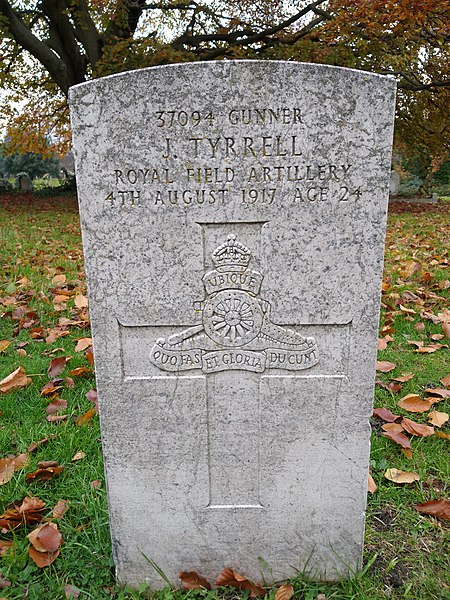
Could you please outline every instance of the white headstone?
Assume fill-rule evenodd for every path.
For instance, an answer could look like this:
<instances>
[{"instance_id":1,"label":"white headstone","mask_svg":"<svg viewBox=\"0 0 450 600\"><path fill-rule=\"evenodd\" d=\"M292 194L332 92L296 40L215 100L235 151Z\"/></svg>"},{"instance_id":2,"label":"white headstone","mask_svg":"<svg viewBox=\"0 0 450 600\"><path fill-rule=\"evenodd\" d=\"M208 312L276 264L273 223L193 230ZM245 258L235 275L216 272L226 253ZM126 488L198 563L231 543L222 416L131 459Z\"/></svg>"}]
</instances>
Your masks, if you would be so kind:
<instances>
[{"instance_id":1,"label":"white headstone","mask_svg":"<svg viewBox=\"0 0 450 600\"><path fill-rule=\"evenodd\" d=\"M277 581L303 570L319 578L334 579L359 567L362 553L378 321L393 122L395 84L390 78L353 70L292 62L225 61L166 66L124 73L76 86L70 93L85 258L89 292L114 556L120 580L133 584L148 580L153 587L165 585L145 557L155 562L176 586L178 572L194 570L213 581L227 565L259 582L266 563Z\"/></svg>"},{"instance_id":2,"label":"white headstone","mask_svg":"<svg viewBox=\"0 0 450 600\"><path fill-rule=\"evenodd\" d=\"M400 176L398 172L394 170L392 170L390 176L390 183L389 190L391 195L397 195L398 193L400 181Z\"/></svg>"}]
</instances>

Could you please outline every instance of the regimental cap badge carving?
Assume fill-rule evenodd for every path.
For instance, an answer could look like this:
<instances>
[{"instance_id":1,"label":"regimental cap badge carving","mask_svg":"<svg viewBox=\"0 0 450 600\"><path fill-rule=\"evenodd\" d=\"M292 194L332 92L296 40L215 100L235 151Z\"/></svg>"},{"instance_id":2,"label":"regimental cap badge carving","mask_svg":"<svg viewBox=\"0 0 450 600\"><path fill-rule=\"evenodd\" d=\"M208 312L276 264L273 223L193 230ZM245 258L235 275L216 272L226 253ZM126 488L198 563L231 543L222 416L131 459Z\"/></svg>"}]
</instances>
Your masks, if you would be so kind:
<instances>
[{"instance_id":1,"label":"regimental cap badge carving","mask_svg":"<svg viewBox=\"0 0 450 600\"><path fill-rule=\"evenodd\" d=\"M236 241L235 234L230 234L225 243L221 244L212 254L215 269L206 273L203 279L206 295L205 299L201 302L202 322L166 338L157 339L151 351L150 361L161 370L176 372L200 369L206 374L226 370L247 370L260 373L267 369L284 369L290 371L297 371L311 368L319 362L319 352L314 338L304 336L295 330L274 324L270 319L270 303L258 297L263 279L262 274L248 267L253 256L246 246Z\"/></svg>"},{"instance_id":2,"label":"regimental cap badge carving","mask_svg":"<svg viewBox=\"0 0 450 600\"><path fill-rule=\"evenodd\" d=\"M218 272L231 271L242 271L246 269L250 263L251 255L249 249L244 245L236 241L236 236L233 234L229 234L226 242L218 247L212 254L212 259Z\"/></svg>"},{"instance_id":3,"label":"regimental cap badge carving","mask_svg":"<svg viewBox=\"0 0 450 600\"><path fill-rule=\"evenodd\" d=\"M259 292L262 284L263 276L257 271L248 269L252 256L250 250L243 244L237 241L235 234L229 234L226 242L221 245L211 254L215 269L205 274L203 281L207 295L211 295L224 290L231 290L236 289L243 290L255 297Z\"/></svg>"}]
</instances>

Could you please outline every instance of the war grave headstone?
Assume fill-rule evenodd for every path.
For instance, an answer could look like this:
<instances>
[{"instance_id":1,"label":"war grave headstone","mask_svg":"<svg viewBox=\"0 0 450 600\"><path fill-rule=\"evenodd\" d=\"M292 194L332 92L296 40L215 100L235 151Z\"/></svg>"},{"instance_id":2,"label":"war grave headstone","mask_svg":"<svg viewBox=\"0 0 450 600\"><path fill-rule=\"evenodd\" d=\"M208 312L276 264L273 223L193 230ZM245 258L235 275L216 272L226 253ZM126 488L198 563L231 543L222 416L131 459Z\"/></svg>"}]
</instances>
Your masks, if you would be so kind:
<instances>
[{"instance_id":1,"label":"war grave headstone","mask_svg":"<svg viewBox=\"0 0 450 600\"><path fill-rule=\"evenodd\" d=\"M93 335L114 558L119 579L133 585L147 580L154 588L166 584L146 559L153 560L176 586L179 572L195 570L212 581L228 565L255 581L281 579L303 571L320 578L336 579L361 565L379 309L393 123L395 83L392 79L359 71L291 62L226 61L156 67L103 78L72 88L70 96L78 186Z\"/></svg>"}]
</instances>

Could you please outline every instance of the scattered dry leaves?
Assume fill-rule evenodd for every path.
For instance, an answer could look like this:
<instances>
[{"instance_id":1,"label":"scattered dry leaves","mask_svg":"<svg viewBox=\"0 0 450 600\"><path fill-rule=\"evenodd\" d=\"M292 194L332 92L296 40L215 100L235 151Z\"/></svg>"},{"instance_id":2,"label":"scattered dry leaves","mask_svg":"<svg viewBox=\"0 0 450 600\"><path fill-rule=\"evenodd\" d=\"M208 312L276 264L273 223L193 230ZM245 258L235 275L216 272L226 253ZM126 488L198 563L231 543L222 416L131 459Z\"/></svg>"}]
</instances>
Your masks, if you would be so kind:
<instances>
[{"instance_id":1,"label":"scattered dry leaves","mask_svg":"<svg viewBox=\"0 0 450 600\"><path fill-rule=\"evenodd\" d=\"M376 366L376 370L385 373L389 372L395 369L397 365L388 361L377 361Z\"/></svg>"},{"instance_id":2,"label":"scattered dry leaves","mask_svg":"<svg viewBox=\"0 0 450 600\"><path fill-rule=\"evenodd\" d=\"M91 375L93 371L89 368L84 366L80 366L68 372L69 376L80 377L84 375Z\"/></svg>"},{"instance_id":3,"label":"scattered dry leaves","mask_svg":"<svg viewBox=\"0 0 450 600\"><path fill-rule=\"evenodd\" d=\"M90 425L93 418L97 415L97 411L95 407L90 409L85 413L85 414L79 417L76 421L76 426Z\"/></svg>"},{"instance_id":4,"label":"scattered dry leaves","mask_svg":"<svg viewBox=\"0 0 450 600\"><path fill-rule=\"evenodd\" d=\"M412 435L418 437L426 437L434 434L434 428L426 425L421 424L406 418L403 418L401 422L402 425L405 430Z\"/></svg>"},{"instance_id":5,"label":"scattered dry leaves","mask_svg":"<svg viewBox=\"0 0 450 600\"><path fill-rule=\"evenodd\" d=\"M64 469L64 467L60 465L60 466L44 468L40 468L33 472L29 473L25 476L26 481L47 481L51 479L55 476L61 473Z\"/></svg>"},{"instance_id":6,"label":"scattered dry leaves","mask_svg":"<svg viewBox=\"0 0 450 600\"><path fill-rule=\"evenodd\" d=\"M13 541L9 540L0 539L0 556L5 556L7 552L13 545Z\"/></svg>"},{"instance_id":7,"label":"scattered dry leaves","mask_svg":"<svg viewBox=\"0 0 450 600\"><path fill-rule=\"evenodd\" d=\"M409 412L421 413L429 410L433 402L430 400L422 400L419 395L415 394L408 394L399 400L397 404L399 407Z\"/></svg>"},{"instance_id":8,"label":"scattered dry leaves","mask_svg":"<svg viewBox=\"0 0 450 600\"><path fill-rule=\"evenodd\" d=\"M39 568L43 568L51 565L55 561L58 556L60 552L60 547L54 553L48 552L40 552L36 550L33 546L30 546L29 551L29 556L33 561Z\"/></svg>"},{"instance_id":9,"label":"scattered dry leaves","mask_svg":"<svg viewBox=\"0 0 450 600\"><path fill-rule=\"evenodd\" d=\"M440 427L446 423L449 419L449 415L447 413L443 412L435 411L431 411L428 415L428 422L430 422L433 426Z\"/></svg>"},{"instance_id":10,"label":"scattered dry leaves","mask_svg":"<svg viewBox=\"0 0 450 600\"><path fill-rule=\"evenodd\" d=\"M408 381L412 379L414 376L414 374L412 373L405 373L398 377L396 377L392 378L396 381L403 383Z\"/></svg>"},{"instance_id":11,"label":"scattered dry leaves","mask_svg":"<svg viewBox=\"0 0 450 600\"><path fill-rule=\"evenodd\" d=\"M233 587L240 590L249 590L249 594L251 598L254 598L265 595L265 590L261 586L252 583L247 579L229 567L223 570L219 575L216 581L216 586Z\"/></svg>"},{"instance_id":12,"label":"scattered dry leaves","mask_svg":"<svg viewBox=\"0 0 450 600\"><path fill-rule=\"evenodd\" d=\"M49 378L53 379L63 372L65 368L66 364L70 359L70 356L61 356L63 357L58 357L51 360L50 364L47 371Z\"/></svg>"},{"instance_id":13,"label":"scattered dry leaves","mask_svg":"<svg viewBox=\"0 0 450 600\"><path fill-rule=\"evenodd\" d=\"M49 552L54 553L60 546L62 542L62 537L59 531L56 523L50 522L38 526L27 536L30 542L37 551L44 553Z\"/></svg>"},{"instance_id":14,"label":"scattered dry leaves","mask_svg":"<svg viewBox=\"0 0 450 600\"><path fill-rule=\"evenodd\" d=\"M52 514L52 518L54 519L58 519L62 517L67 511L68 510L70 505L70 501L68 500L58 500L58 501L54 508L53 509Z\"/></svg>"},{"instance_id":15,"label":"scattered dry leaves","mask_svg":"<svg viewBox=\"0 0 450 600\"><path fill-rule=\"evenodd\" d=\"M411 472L407 472L395 469L396 468L390 468L385 472L384 477L389 480L400 484L411 483L420 480L420 476L418 474Z\"/></svg>"},{"instance_id":16,"label":"scattered dry leaves","mask_svg":"<svg viewBox=\"0 0 450 600\"><path fill-rule=\"evenodd\" d=\"M404 430L402 425L399 423L394 423L390 422L382 425L382 429L385 431L401 432Z\"/></svg>"},{"instance_id":17,"label":"scattered dry leaves","mask_svg":"<svg viewBox=\"0 0 450 600\"><path fill-rule=\"evenodd\" d=\"M36 497L30 497L26 496L21 503L13 503L4 513L0 515L0 527L8 530L12 530L17 528L24 524L32 524L39 523L42 518L42 514L45 509L45 503Z\"/></svg>"},{"instance_id":18,"label":"scattered dry leaves","mask_svg":"<svg viewBox=\"0 0 450 600\"><path fill-rule=\"evenodd\" d=\"M182 587L189 590L196 589L205 589L210 590L211 586L207 580L203 577L194 571L186 572L179 572L179 577L182 583Z\"/></svg>"},{"instance_id":19,"label":"scattered dry leaves","mask_svg":"<svg viewBox=\"0 0 450 600\"><path fill-rule=\"evenodd\" d=\"M11 341L7 340L0 340L0 353L4 352L8 348L11 343Z\"/></svg>"},{"instance_id":20,"label":"scattered dry leaves","mask_svg":"<svg viewBox=\"0 0 450 600\"><path fill-rule=\"evenodd\" d=\"M15 471L20 469L29 464L29 456L27 453L23 453L9 459L8 457L0 459L0 486L10 481L13 476Z\"/></svg>"},{"instance_id":21,"label":"scattered dry leaves","mask_svg":"<svg viewBox=\"0 0 450 600\"><path fill-rule=\"evenodd\" d=\"M392 413L389 409L383 407L381 408L377 408L373 410L373 414L377 416L383 420L389 422L393 422L401 417L399 416L401 415L396 415Z\"/></svg>"},{"instance_id":22,"label":"scattered dry leaves","mask_svg":"<svg viewBox=\"0 0 450 600\"><path fill-rule=\"evenodd\" d=\"M382 435L390 439L398 444L403 448L410 449L411 447L409 438L408 438L402 433L397 432L393 431L386 431L382 433Z\"/></svg>"},{"instance_id":23,"label":"scattered dry leaves","mask_svg":"<svg viewBox=\"0 0 450 600\"><path fill-rule=\"evenodd\" d=\"M415 509L422 513L428 514L442 519L450 520L450 501L443 499L439 500L433 500L420 504L414 506Z\"/></svg>"},{"instance_id":24,"label":"scattered dry leaves","mask_svg":"<svg viewBox=\"0 0 450 600\"><path fill-rule=\"evenodd\" d=\"M428 388L424 391L432 395L441 397L442 398L450 398L450 390L441 388ZM437 400L432 400L435 401Z\"/></svg>"},{"instance_id":25,"label":"scattered dry leaves","mask_svg":"<svg viewBox=\"0 0 450 600\"><path fill-rule=\"evenodd\" d=\"M68 402L67 404L67 400L60 398L56 398L47 406L46 411L47 415L51 415L67 408Z\"/></svg>"},{"instance_id":26,"label":"scattered dry leaves","mask_svg":"<svg viewBox=\"0 0 450 600\"><path fill-rule=\"evenodd\" d=\"M292 585L288 584L282 584L277 590L275 594L275 600L290 600L294 593L294 589ZM376 485L375 488L376 490Z\"/></svg>"},{"instance_id":27,"label":"scattered dry leaves","mask_svg":"<svg viewBox=\"0 0 450 600\"><path fill-rule=\"evenodd\" d=\"M91 346L92 346L92 338L88 337L89 338L81 338L77 340L77 343L75 349L76 352L81 352L87 349Z\"/></svg>"},{"instance_id":28,"label":"scattered dry leaves","mask_svg":"<svg viewBox=\"0 0 450 600\"><path fill-rule=\"evenodd\" d=\"M86 457L86 456L85 452L81 451L78 451L71 460L71 462L74 462L82 459Z\"/></svg>"},{"instance_id":29,"label":"scattered dry leaves","mask_svg":"<svg viewBox=\"0 0 450 600\"><path fill-rule=\"evenodd\" d=\"M368 477L368 492L373 493L377 490L377 486L371 474L369 472Z\"/></svg>"},{"instance_id":30,"label":"scattered dry leaves","mask_svg":"<svg viewBox=\"0 0 450 600\"><path fill-rule=\"evenodd\" d=\"M25 369L21 365L9 375L0 382L0 392L5 393L24 387L28 386L33 381L26 374Z\"/></svg>"}]
</instances>

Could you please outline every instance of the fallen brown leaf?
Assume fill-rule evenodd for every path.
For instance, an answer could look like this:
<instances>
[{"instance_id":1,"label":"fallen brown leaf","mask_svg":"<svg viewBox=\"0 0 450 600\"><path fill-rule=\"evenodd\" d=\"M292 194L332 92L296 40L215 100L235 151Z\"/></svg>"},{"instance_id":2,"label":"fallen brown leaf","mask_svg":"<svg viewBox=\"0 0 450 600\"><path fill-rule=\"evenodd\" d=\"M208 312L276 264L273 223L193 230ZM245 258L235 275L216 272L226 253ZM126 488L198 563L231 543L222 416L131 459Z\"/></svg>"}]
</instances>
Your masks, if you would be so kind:
<instances>
[{"instance_id":1,"label":"fallen brown leaf","mask_svg":"<svg viewBox=\"0 0 450 600\"><path fill-rule=\"evenodd\" d=\"M403 430L402 424L389 422L382 425L382 429L385 431L391 431L401 433Z\"/></svg>"},{"instance_id":2,"label":"fallen brown leaf","mask_svg":"<svg viewBox=\"0 0 450 600\"><path fill-rule=\"evenodd\" d=\"M447 387L450 387L450 374L440 380L440 383Z\"/></svg>"},{"instance_id":3,"label":"fallen brown leaf","mask_svg":"<svg viewBox=\"0 0 450 600\"><path fill-rule=\"evenodd\" d=\"M85 356L87 361L90 366L94 366L94 357L92 345L91 347L87 349Z\"/></svg>"},{"instance_id":4,"label":"fallen brown leaf","mask_svg":"<svg viewBox=\"0 0 450 600\"><path fill-rule=\"evenodd\" d=\"M0 459L0 486L8 482L12 479L15 471L20 469L29 464L29 455L26 453L22 453L15 457L11 458L4 458Z\"/></svg>"},{"instance_id":5,"label":"fallen brown leaf","mask_svg":"<svg viewBox=\"0 0 450 600\"><path fill-rule=\"evenodd\" d=\"M408 394L399 400L397 404L399 407L409 412L413 412L418 413L425 412L429 410L433 402L429 400L422 400L419 395L415 394Z\"/></svg>"},{"instance_id":6,"label":"fallen brown leaf","mask_svg":"<svg viewBox=\"0 0 450 600\"><path fill-rule=\"evenodd\" d=\"M9 346L11 343L11 341L7 340L0 340L0 353L6 351L6 350Z\"/></svg>"},{"instance_id":7,"label":"fallen brown leaf","mask_svg":"<svg viewBox=\"0 0 450 600\"><path fill-rule=\"evenodd\" d=\"M78 426L89 425L94 417L97 415L97 411L94 406L94 408L89 409L85 414L79 417L76 421L76 426Z\"/></svg>"},{"instance_id":8,"label":"fallen brown leaf","mask_svg":"<svg viewBox=\"0 0 450 600\"><path fill-rule=\"evenodd\" d=\"M66 599L68 599L75 598L75 599L79 598L80 594L81 594L81 590L74 586L67 584L69 585L65 585L65 593Z\"/></svg>"},{"instance_id":9,"label":"fallen brown leaf","mask_svg":"<svg viewBox=\"0 0 450 600\"><path fill-rule=\"evenodd\" d=\"M70 359L72 357L66 356L61 356L63 357L58 357L51 360L50 364L47 371L49 378L54 378L58 375L64 371L66 364Z\"/></svg>"},{"instance_id":10,"label":"fallen brown leaf","mask_svg":"<svg viewBox=\"0 0 450 600\"><path fill-rule=\"evenodd\" d=\"M402 383L397 383L393 381L386 383L380 380L376 380L376 384L385 389L393 393L396 393L402 390Z\"/></svg>"},{"instance_id":11,"label":"fallen brown leaf","mask_svg":"<svg viewBox=\"0 0 450 600\"><path fill-rule=\"evenodd\" d=\"M31 378L27 377L25 370L22 365L14 371L0 382L0 392L5 393L12 391L16 389L28 386L32 382Z\"/></svg>"},{"instance_id":12,"label":"fallen brown leaf","mask_svg":"<svg viewBox=\"0 0 450 600\"><path fill-rule=\"evenodd\" d=\"M60 552L60 547L54 553L48 552L40 552L36 550L33 546L30 546L29 551L29 556L33 561L39 568L43 568L51 565L55 561L58 556Z\"/></svg>"},{"instance_id":13,"label":"fallen brown leaf","mask_svg":"<svg viewBox=\"0 0 450 600\"><path fill-rule=\"evenodd\" d=\"M387 341L384 337L382 338L378 338L377 349L379 351L385 350L387 347Z\"/></svg>"},{"instance_id":14,"label":"fallen brown leaf","mask_svg":"<svg viewBox=\"0 0 450 600\"><path fill-rule=\"evenodd\" d=\"M443 334L433 334L429 337L434 341L439 341L445 337Z\"/></svg>"},{"instance_id":15,"label":"fallen brown leaf","mask_svg":"<svg viewBox=\"0 0 450 600\"><path fill-rule=\"evenodd\" d=\"M420 480L420 476L418 474L411 472L405 472L394 468L390 468L385 472L384 477L389 480L400 484L411 483Z\"/></svg>"},{"instance_id":16,"label":"fallen brown leaf","mask_svg":"<svg viewBox=\"0 0 450 600\"><path fill-rule=\"evenodd\" d=\"M98 395L96 389L90 389L85 395L88 400L93 403L98 413Z\"/></svg>"},{"instance_id":17,"label":"fallen brown leaf","mask_svg":"<svg viewBox=\"0 0 450 600\"><path fill-rule=\"evenodd\" d=\"M443 439L450 439L450 434L440 431L435 431L435 436L436 436Z\"/></svg>"},{"instance_id":18,"label":"fallen brown leaf","mask_svg":"<svg viewBox=\"0 0 450 600\"><path fill-rule=\"evenodd\" d=\"M63 421L67 419L68 415L64 414L65 415L56 415L52 414L54 415L48 415L45 419L49 422L57 423Z\"/></svg>"},{"instance_id":19,"label":"fallen brown leaf","mask_svg":"<svg viewBox=\"0 0 450 600\"><path fill-rule=\"evenodd\" d=\"M294 593L294 589L292 585L288 584L282 584L277 590L275 594L275 600L290 600ZM368 478L371 478L370 474ZM370 488L369 491L371 491ZM376 485L375 488L376 490Z\"/></svg>"},{"instance_id":20,"label":"fallen brown leaf","mask_svg":"<svg viewBox=\"0 0 450 600\"><path fill-rule=\"evenodd\" d=\"M92 374L92 370L88 367L80 366L68 372L69 375L72 376L79 377L88 374Z\"/></svg>"},{"instance_id":21,"label":"fallen brown leaf","mask_svg":"<svg viewBox=\"0 0 450 600\"><path fill-rule=\"evenodd\" d=\"M447 413L443 412L435 411L431 411L428 415L428 422L430 422L433 426L440 427L444 424L449 420L449 416Z\"/></svg>"},{"instance_id":22,"label":"fallen brown leaf","mask_svg":"<svg viewBox=\"0 0 450 600\"><path fill-rule=\"evenodd\" d=\"M0 574L0 589L5 589L11 586L12 585L11 581L7 580Z\"/></svg>"},{"instance_id":23,"label":"fallen brown leaf","mask_svg":"<svg viewBox=\"0 0 450 600\"><path fill-rule=\"evenodd\" d=\"M76 453L72 459L71 462L74 462L82 459L86 457L86 456L85 452L81 451L80 451Z\"/></svg>"},{"instance_id":24,"label":"fallen brown leaf","mask_svg":"<svg viewBox=\"0 0 450 600\"><path fill-rule=\"evenodd\" d=\"M14 541L1 539L0 542L0 556L5 556L7 552L13 545L13 542Z\"/></svg>"},{"instance_id":25,"label":"fallen brown leaf","mask_svg":"<svg viewBox=\"0 0 450 600\"><path fill-rule=\"evenodd\" d=\"M61 285L65 284L67 280L66 275L62 274L58 274L53 277L52 282L53 285Z\"/></svg>"},{"instance_id":26,"label":"fallen brown leaf","mask_svg":"<svg viewBox=\"0 0 450 600\"><path fill-rule=\"evenodd\" d=\"M92 346L92 338L88 337L89 338L81 338L77 340L77 343L75 349L76 352L81 352L87 349L91 346Z\"/></svg>"},{"instance_id":27,"label":"fallen brown leaf","mask_svg":"<svg viewBox=\"0 0 450 600\"><path fill-rule=\"evenodd\" d=\"M70 504L70 500L58 500L58 501L54 508L53 507L52 516L55 520L60 518L66 513L69 508Z\"/></svg>"},{"instance_id":28,"label":"fallen brown leaf","mask_svg":"<svg viewBox=\"0 0 450 600\"><path fill-rule=\"evenodd\" d=\"M89 307L88 306L88 298L82 294L77 294L79 295L75 296L74 302L76 307L80 309Z\"/></svg>"},{"instance_id":29,"label":"fallen brown leaf","mask_svg":"<svg viewBox=\"0 0 450 600\"><path fill-rule=\"evenodd\" d=\"M96 490L100 488L101 486L101 482L98 480L92 480L90 484L91 489Z\"/></svg>"},{"instance_id":30,"label":"fallen brown leaf","mask_svg":"<svg viewBox=\"0 0 450 600\"><path fill-rule=\"evenodd\" d=\"M20 348L18 349L17 349L16 353L20 356L22 357L27 356L27 353L25 349L21 348Z\"/></svg>"},{"instance_id":31,"label":"fallen brown leaf","mask_svg":"<svg viewBox=\"0 0 450 600\"><path fill-rule=\"evenodd\" d=\"M216 581L216 586L234 587L240 590L249 590L249 595L253 598L265 595L265 590L261 586L252 583L244 577L230 568L225 568L219 575Z\"/></svg>"},{"instance_id":32,"label":"fallen brown leaf","mask_svg":"<svg viewBox=\"0 0 450 600\"><path fill-rule=\"evenodd\" d=\"M401 423L405 430L412 435L418 437L426 437L434 434L434 428L426 425L420 424L404 417L401 422Z\"/></svg>"},{"instance_id":33,"label":"fallen brown leaf","mask_svg":"<svg viewBox=\"0 0 450 600\"><path fill-rule=\"evenodd\" d=\"M414 376L414 374L412 373L405 373L398 377L396 377L392 378L396 381L403 383L408 381L412 379Z\"/></svg>"},{"instance_id":34,"label":"fallen brown leaf","mask_svg":"<svg viewBox=\"0 0 450 600\"><path fill-rule=\"evenodd\" d=\"M59 474L64 470L64 466L58 466L56 467L40 468L33 472L26 475L25 478L26 481L33 481L37 480L42 481L47 481L51 479L55 476Z\"/></svg>"},{"instance_id":35,"label":"fallen brown leaf","mask_svg":"<svg viewBox=\"0 0 450 600\"><path fill-rule=\"evenodd\" d=\"M424 391L432 395L439 396L442 398L450 398L450 390L441 388L428 388Z\"/></svg>"},{"instance_id":36,"label":"fallen brown leaf","mask_svg":"<svg viewBox=\"0 0 450 600\"><path fill-rule=\"evenodd\" d=\"M450 323L442 323L441 326L445 336L450 338Z\"/></svg>"},{"instance_id":37,"label":"fallen brown leaf","mask_svg":"<svg viewBox=\"0 0 450 600\"><path fill-rule=\"evenodd\" d=\"M60 398L56 398L48 405L46 411L47 415L50 415L62 410L65 410L67 407L67 400Z\"/></svg>"},{"instance_id":38,"label":"fallen brown leaf","mask_svg":"<svg viewBox=\"0 0 450 600\"><path fill-rule=\"evenodd\" d=\"M56 379L52 381L51 381L44 385L42 389L40 391L40 396L49 396L53 394L62 388L61 383L65 380L61 379Z\"/></svg>"},{"instance_id":39,"label":"fallen brown leaf","mask_svg":"<svg viewBox=\"0 0 450 600\"><path fill-rule=\"evenodd\" d=\"M371 474L369 472L368 477L368 492L373 493L377 490L377 486Z\"/></svg>"},{"instance_id":40,"label":"fallen brown leaf","mask_svg":"<svg viewBox=\"0 0 450 600\"><path fill-rule=\"evenodd\" d=\"M27 535L30 542L38 552L49 552L54 553L60 546L62 542L62 537L58 529L57 524L51 522L40 525Z\"/></svg>"},{"instance_id":41,"label":"fallen brown leaf","mask_svg":"<svg viewBox=\"0 0 450 600\"><path fill-rule=\"evenodd\" d=\"M377 361L376 366L376 370L385 373L389 372L395 369L397 365L388 361Z\"/></svg>"},{"instance_id":42,"label":"fallen brown leaf","mask_svg":"<svg viewBox=\"0 0 450 600\"><path fill-rule=\"evenodd\" d=\"M411 448L410 444L410 440L402 433L391 431L387 431L382 433L382 435L390 439L398 444L404 448L410 449Z\"/></svg>"},{"instance_id":43,"label":"fallen brown leaf","mask_svg":"<svg viewBox=\"0 0 450 600\"><path fill-rule=\"evenodd\" d=\"M392 413L389 409L383 407L381 408L377 408L373 410L373 414L377 416L385 421L389 422L393 422L401 417L399 416L401 415L396 415Z\"/></svg>"},{"instance_id":44,"label":"fallen brown leaf","mask_svg":"<svg viewBox=\"0 0 450 600\"><path fill-rule=\"evenodd\" d=\"M38 467L41 468L57 467L58 466L58 462L53 460L47 460L45 461L39 461L38 463Z\"/></svg>"},{"instance_id":45,"label":"fallen brown leaf","mask_svg":"<svg viewBox=\"0 0 450 600\"><path fill-rule=\"evenodd\" d=\"M32 524L40 522L42 518L42 513L45 509L45 503L38 498L26 496L21 503L22 504L15 503L6 510L0 517L0 527L8 530L12 530L17 528L24 524Z\"/></svg>"},{"instance_id":46,"label":"fallen brown leaf","mask_svg":"<svg viewBox=\"0 0 450 600\"><path fill-rule=\"evenodd\" d=\"M415 509L422 513L428 514L443 519L450 520L450 501L443 499L439 500L433 500L420 504L414 506Z\"/></svg>"},{"instance_id":47,"label":"fallen brown leaf","mask_svg":"<svg viewBox=\"0 0 450 600\"><path fill-rule=\"evenodd\" d=\"M186 572L179 572L179 577L182 583L182 587L189 590L194 589L206 589L210 590L211 586L207 580L194 571Z\"/></svg>"}]
</instances>

